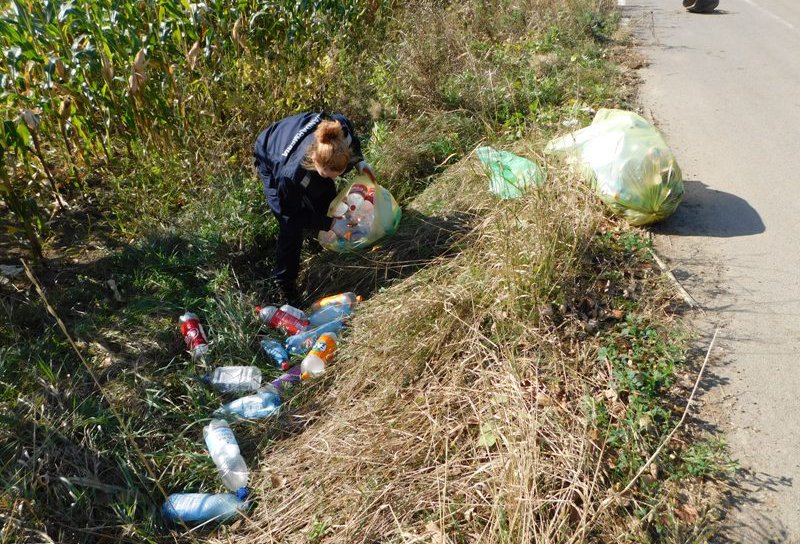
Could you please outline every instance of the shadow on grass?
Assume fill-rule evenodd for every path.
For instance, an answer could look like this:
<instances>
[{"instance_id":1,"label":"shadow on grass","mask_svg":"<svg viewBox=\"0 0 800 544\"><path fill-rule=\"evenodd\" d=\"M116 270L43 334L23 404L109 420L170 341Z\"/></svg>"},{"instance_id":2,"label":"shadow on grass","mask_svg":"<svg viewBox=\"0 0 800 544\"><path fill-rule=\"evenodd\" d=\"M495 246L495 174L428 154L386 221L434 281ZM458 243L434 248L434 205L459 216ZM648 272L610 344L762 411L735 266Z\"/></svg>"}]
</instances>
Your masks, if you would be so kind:
<instances>
[{"instance_id":1,"label":"shadow on grass","mask_svg":"<svg viewBox=\"0 0 800 544\"><path fill-rule=\"evenodd\" d=\"M367 298L396 281L401 280L426 267L439 258L453 255L458 252L460 241L470 232L476 216L458 211L442 217L428 216L413 210L405 211L397 234L362 252L341 254L325 251L312 256L306 263L305 282L307 297L311 300L334 293L353 291Z\"/></svg>"}]
</instances>

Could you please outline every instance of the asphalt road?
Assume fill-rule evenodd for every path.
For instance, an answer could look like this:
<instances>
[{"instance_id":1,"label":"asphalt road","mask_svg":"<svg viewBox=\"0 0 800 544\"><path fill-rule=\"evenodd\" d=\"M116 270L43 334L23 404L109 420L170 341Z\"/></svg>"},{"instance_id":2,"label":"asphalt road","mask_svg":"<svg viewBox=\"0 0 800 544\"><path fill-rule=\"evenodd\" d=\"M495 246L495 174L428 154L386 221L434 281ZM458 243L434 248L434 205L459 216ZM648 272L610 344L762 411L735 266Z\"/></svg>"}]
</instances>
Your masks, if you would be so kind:
<instances>
[{"instance_id":1,"label":"asphalt road","mask_svg":"<svg viewBox=\"0 0 800 544\"><path fill-rule=\"evenodd\" d=\"M707 377L703 417L725 429L733 456L749 471L729 507L723 541L760 544L800 542L800 3L795 0L722 0L717 13L706 16L684 12L680 0L617 0L644 44L643 51L651 63L640 72L644 79L641 98L645 113L657 122L676 156L686 179L686 198L674 216L654 229L658 251L667 258L676 276L707 311L698 324L708 337L717 323L721 324L717 361Z\"/></svg>"}]
</instances>

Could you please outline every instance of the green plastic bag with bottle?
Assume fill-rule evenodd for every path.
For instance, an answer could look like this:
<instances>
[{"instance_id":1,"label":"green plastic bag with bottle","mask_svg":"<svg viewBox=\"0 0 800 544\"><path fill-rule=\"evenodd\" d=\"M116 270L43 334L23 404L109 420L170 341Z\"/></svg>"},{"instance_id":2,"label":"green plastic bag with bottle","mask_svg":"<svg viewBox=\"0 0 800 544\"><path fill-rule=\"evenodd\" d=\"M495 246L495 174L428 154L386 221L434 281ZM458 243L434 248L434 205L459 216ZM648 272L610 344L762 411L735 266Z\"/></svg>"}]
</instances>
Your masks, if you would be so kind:
<instances>
[{"instance_id":1,"label":"green plastic bag with bottle","mask_svg":"<svg viewBox=\"0 0 800 544\"><path fill-rule=\"evenodd\" d=\"M506 151L497 150L483 145L476 150L476 154L489 175L490 185L489 189L491 193L502 199L517 199L531 186L541 186L545 179L545 173L538 164L525 158Z\"/></svg>"},{"instance_id":2,"label":"green plastic bag with bottle","mask_svg":"<svg viewBox=\"0 0 800 544\"><path fill-rule=\"evenodd\" d=\"M672 214L681 202L684 190L681 171L672 153L660 133L642 117L630 111L611 109L600 109L590 126L553 140L546 145L545 152L562 157L593 184L595 191L613 213L622 216L633 225L644 225L660 221Z\"/></svg>"}]
</instances>

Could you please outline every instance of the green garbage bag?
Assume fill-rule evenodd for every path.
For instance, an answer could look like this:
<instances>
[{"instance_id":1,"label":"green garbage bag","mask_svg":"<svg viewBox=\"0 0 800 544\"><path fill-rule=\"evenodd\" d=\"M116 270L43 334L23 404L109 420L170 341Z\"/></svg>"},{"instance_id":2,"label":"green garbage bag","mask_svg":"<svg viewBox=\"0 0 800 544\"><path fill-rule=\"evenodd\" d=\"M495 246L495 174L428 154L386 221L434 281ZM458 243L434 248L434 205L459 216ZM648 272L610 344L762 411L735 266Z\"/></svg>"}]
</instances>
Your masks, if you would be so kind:
<instances>
[{"instance_id":1,"label":"green garbage bag","mask_svg":"<svg viewBox=\"0 0 800 544\"><path fill-rule=\"evenodd\" d=\"M476 150L477 155L489 175L490 181L490 192L502 199L512 199L519 198L530 185L542 186L545 179L545 174L539 165L534 162L506 151L501 151L483 145Z\"/></svg>"},{"instance_id":2,"label":"green garbage bag","mask_svg":"<svg viewBox=\"0 0 800 544\"><path fill-rule=\"evenodd\" d=\"M680 203L684 193L681 171L671 151L658 131L639 115L628 111L612 109L601 109L597 113L591 125L562 137L557 138L548 143L544 152L563 157L591 182L596 192L613 213L622 216L632 225L644 225L659 221L671 215Z\"/></svg>"},{"instance_id":3,"label":"green garbage bag","mask_svg":"<svg viewBox=\"0 0 800 544\"><path fill-rule=\"evenodd\" d=\"M335 218L330 231L320 231L318 239L322 246L335 252L346 252L366 248L385 236L395 234L401 218L401 210L393 196L387 189L373 182L366 176L357 177L334 199L329 208L328 216Z\"/></svg>"}]
</instances>

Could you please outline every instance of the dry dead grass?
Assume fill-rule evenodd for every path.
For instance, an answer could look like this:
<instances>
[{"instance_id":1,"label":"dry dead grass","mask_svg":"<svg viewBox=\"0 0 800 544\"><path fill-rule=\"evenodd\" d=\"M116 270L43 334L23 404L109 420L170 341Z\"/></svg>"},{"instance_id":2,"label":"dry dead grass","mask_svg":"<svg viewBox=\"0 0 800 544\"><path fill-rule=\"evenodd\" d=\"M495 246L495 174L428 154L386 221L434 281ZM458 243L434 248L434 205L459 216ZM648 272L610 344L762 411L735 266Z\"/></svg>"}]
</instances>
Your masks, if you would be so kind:
<instances>
[{"instance_id":1,"label":"dry dead grass","mask_svg":"<svg viewBox=\"0 0 800 544\"><path fill-rule=\"evenodd\" d=\"M601 464L603 444L591 432L580 405L583 395L602 387L603 373L596 367L593 342L581 342L576 323L563 319L557 327L548 304L560 293L568 298L586 266L585 253L603 218L594 200L582 189L557 176L550 176L547 187L514 202L497 202L486 197L486 178L473 170L468 159L416 202L423 209L440 206L442 196L458 194L441 213L466 213L476 218L468 246L455 256L440 257L424 269L374 296L362 307L329 375L305 394L316 399L315 409L288 415L305 426L303 431L277 443L261 457L254 479L258 506L238 530L257 542L573 542L591 520L600 500L607 496L609 484Z\"/></svg>"}]
</instances>

